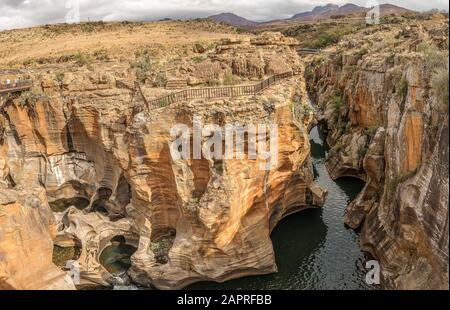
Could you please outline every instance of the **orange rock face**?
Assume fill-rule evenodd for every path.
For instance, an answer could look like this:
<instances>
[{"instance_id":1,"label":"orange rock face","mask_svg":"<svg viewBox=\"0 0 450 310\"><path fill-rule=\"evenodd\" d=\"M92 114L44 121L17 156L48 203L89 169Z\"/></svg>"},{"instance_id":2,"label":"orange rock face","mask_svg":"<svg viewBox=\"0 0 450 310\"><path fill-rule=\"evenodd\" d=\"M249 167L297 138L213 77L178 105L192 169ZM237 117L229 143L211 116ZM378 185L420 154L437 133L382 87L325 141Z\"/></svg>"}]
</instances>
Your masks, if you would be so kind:
<instances>
[{"instance_id":1,"label":"orange rock face","mask_svg":"<svg viewBox=\"0 0 450 310\"><path fill-rule=\"evenodd\" d=\"M256 96L183 102L157 110L147 110L140 94L126 87L123 78L107 72L94 72L82 70L68 72L58 83L53 73L43 74L39 81L41 96L33 105L21 104L19 99L7 100L2 107L1 120L6 138L1 143L0 165L3 185L11 189L22 185L43 191L57 219L58 233L54 242L61 247L78 244L83 251L77 259L81 273L81 285L106 285L115 279L99 262L101 253L117 235L136 247L128 274L134 282L165 289L183 287L192 282L204 280L221 281L247 275L268 273L277 271L270 233L280 219L289 214L309 207L321 207L325 193L314 184L309 158L310 150L307 129L312 121L310 113L297 120L292 107L307 102L293 103L299 93L306 99L304 76L296 75ZM169 151L172 143L171 129L177 124L184 124L192 129L194 117L200 119L203 124L215 124L222 128L227 124L258 125L276 124L278 129L277 163L271 170L261 170L262 158L222 159L174 159ZM303 66L288 42L277 49L276 40L268 46L235 45L232 52L220 51L220 58L213 57L216 69L231 70L234 61L256 49L261 57L258 62L238 70L242 78L255 79L254 74L267 74L290 67L299 73ZM38 269L58 270L51 262L51 257L43 256ZM9 286L21 289L26 278L36 275L32 270L24 270L22 280ZM0 264L5 272L4 283L12 283L7 261ZM150 98L157 92L153 87L143 86L143 93ZM6 239L4 245L13 256L22 248L11 248ZM45 249L51 251L51 238L47 239ZM276 62L274 47L281 56ZM33 237L34 231L24 231Z\"/></svg>"},{"instance_id":2,"label":"orange rock face","mask_svg":"<svg viewBox=\"0 0 450 310\"><path fill-rule=\"evenodd\" d=\"M405 147L405 156L403 156L402 167L403 172L407 173L413 171L418 167L421 162L422 148L423 126L423 121L422 114L417 112L408 114L406 118L404 132L404 137L403 139Z\"/></svg>"},{"instance_id":3,"label":"orange rock face","mask_svg":"<svg viewBox=\"0 0 450 310\"><path fill-rule=\"evenodd\" d=\"M74 289L75 287L69 277L52 263L53 243L52 239L56 233L53 215L46 201L45 192L41 191L24 196L16 191L2 188L0 192L0 255L2 263L0 265L0 289Z\"/></svg>"},{"instance_id":4,"label":"orange rock face","mask_svg":"<svg viewBox=\"0 0 450 310\"><path fill-rule=\"evenodd\" d=\"M336 55L322 62L313 63L311 67L312 87L318 105L323 111L323 118L329 130L327 141L331 148L327 162L327 167L333 179L349 175L367 181L363 191L347 206L344 222L352 228L362 227L361 242L363 250L370 252L380 263L382 275L382 285L387 288L406 289L448 289L448 221L449 217L448 154L448 102L441 102L436 94L446 91L432 84L433 74L429 69L433 59L426 53L421 52L419 46L430 46L444 61L448 57L448 47L435 42L448 42L448 25L442 21L414 21L375 27L369 31L361 31L342 41L337 48ZM340 109L336 112L335 93L343 93ZM376 48L371 45L377 41Z\"/></svg>"}]
</instances>

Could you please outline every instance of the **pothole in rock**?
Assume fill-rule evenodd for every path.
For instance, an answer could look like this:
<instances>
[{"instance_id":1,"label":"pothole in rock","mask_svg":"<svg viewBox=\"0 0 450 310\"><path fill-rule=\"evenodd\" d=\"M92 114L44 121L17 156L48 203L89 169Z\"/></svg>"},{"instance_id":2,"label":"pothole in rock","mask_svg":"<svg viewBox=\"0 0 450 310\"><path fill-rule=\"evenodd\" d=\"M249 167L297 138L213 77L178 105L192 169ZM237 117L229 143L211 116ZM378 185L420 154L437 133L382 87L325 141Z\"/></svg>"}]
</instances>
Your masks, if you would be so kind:
<instances>
[{"instance_id":1,"label":"pothole in rock","mask_svg":"<svg viewBox=\"0 0 450 310\"><path fill-rule=\"evenodd\" d=\"M82 210L88 206L90 202L88 198L82 197L72 197L70 198L64 198L49 202L50 208L51 208L53 212L63 212L71 206L75 206L77 209Z\"/></svg>"},{"instance_id":2,"label":"pothole in rock","mask_svg":"<svg viewBox=\"0 0 450 310\"><path fill-rule=\"evenodd\" d=\"M110 273L113 275L124 273L131 267L131 257L137 249L135 246L128 244L123 236L114 236L110 242L111 244L104 249L101 253L99 259L100 264Z\"/></svg>"},{"instance_id":3,"label":"pothole in rock","mask_svg":"<svg viewBox=\"0 0 450 310\"><path fill-rule=\"evenodd\" d=\"M166 264L168 261L168 253L172 246L176 236L176 230L171 228L166 228L168 229L163 229L158 231L152 238L150 245L150 249L154 254L156 262L160 264Z\"/></svg>"},{"instance_id":4,"label":"pothole in rock","mask_svg":"<svg viewBox=\"0 0 450 310\"><path fill-rule=\"evenodd\" d=\"M77 245L76 246L64 247L54 245L53 250L52 260L55 265L63 269L66 267L66 262L70 260L76 260L80 257L81 253L81 246Z\"/></svg>"},{"instance_id":5,"label":"pothole in rock","mask_svg":"<svg viewBox=\"0 0 450 310\"><path fill-rule=\"evenodd\" d=\"M97 212L105 216L109 217L111 221L116 221L125 217L126 213L125 208L131 199L131 194L128 183L123 178L121 185L118 186L116 196L112 196L113 192L110 188L102 187L97 190L97 194L92 204L91 209L92 212Z\"/></svg>"}]
</instances>

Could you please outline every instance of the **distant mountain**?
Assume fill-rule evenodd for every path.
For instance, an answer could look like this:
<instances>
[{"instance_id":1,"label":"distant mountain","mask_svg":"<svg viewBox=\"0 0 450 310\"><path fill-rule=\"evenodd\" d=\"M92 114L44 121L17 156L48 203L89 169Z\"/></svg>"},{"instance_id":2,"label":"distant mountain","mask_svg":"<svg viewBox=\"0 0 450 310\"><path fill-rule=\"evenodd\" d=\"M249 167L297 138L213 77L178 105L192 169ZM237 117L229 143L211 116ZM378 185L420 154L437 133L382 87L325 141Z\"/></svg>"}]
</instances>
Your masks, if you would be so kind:
<instances>
[{"instance_id":1,"label":"distant mountain","mask_svg":"<svg viewBox=\"0 0 450 310\"><path fill-rule=\"evenodd\" d=\"M386 15L399 13L403 13L414 12L414 11L401 7L394 5L386 3L380 5L380 15Z\"/></svg>"},{"instance_id":2,"label":"distant mountain","mask_svg":"<svg viewBox=\"0 0 450 310\"><path fill-rule=\"evenodd\" d=\"M289 19L294 20L300 20L298 19L307 20L312 20L320 18L327 18L335 13L336 13L340 6L332 4L328 4L324 6L318 6L314 7L312 11L303 12L296 14L292 17Z\"/></svg>"},{"instance_id":3,"label":"distant mountain","mask_svg":"<svg viewBox=\"0 0 450 310\"><path fill-rule=\"evenodd\" d=\"M290 18L290 20L301 21L310 21L324 19L328 19L334 16L338 16L357 15L368 11L368 9L364 7L349 3L340 6L332 4L328 4L324 6L319 6L315 7L312 11L304 12L296 14ZM389 4L380 4L380 16L397 13L414 12L412 11L395 5Z\"/></svg>"},{"instance_id":4,"label":"distant mountain","mask_svg":"<svg viewBox=\"0 0 450 310\"><path fill-rule=\"evenodd\" d=\"M338 17L342 17L350 15L356 16L360 16L370 9L350 3L340 6L333 4L329 4L322 6L316 6L310 11L302 12L294 15L290 18L285 20L276 20L258 23L247 19L232 13L225 13L209 16L209 18L215 21L238 27L250 28L270 25L283 24L294 22L312 21L328 19ZM415 12L408 9L387 3L380 5L380 16L398 13Z\"/></svg>"},{"instance_id":5,"label":"distant mountain","mask_svg":"<svg viewBox=\"0 0 450 310\"><path fill-rule=\"evenodd\" d=\"M209 16L209 18L217 22L223 23L234 26L254 26L258 24L257 22L251 21L235 14L233 13L220 13L222 14L212 15L214 16Z\"/></svg>"}]
</instances>

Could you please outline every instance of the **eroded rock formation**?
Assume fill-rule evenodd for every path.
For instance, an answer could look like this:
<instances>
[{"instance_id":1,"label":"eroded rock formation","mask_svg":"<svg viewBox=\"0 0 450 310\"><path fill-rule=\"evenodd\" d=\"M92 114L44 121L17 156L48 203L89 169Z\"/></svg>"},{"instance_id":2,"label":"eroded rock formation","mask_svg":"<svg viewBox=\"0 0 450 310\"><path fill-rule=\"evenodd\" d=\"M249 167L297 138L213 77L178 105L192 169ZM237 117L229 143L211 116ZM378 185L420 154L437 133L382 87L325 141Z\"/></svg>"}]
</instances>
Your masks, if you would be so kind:
<instances>
[{"instance_id":1,"label":"eroded rock formation","mask_svg":"<svg viewBox=\"0 0 450 310\"><path fill-rule=\"evenodd\" d=\"M312 94L323 113L323 119L329 130L327 141L331 147L327 166L332 177L352 176L366 180L365 188L347 208L345 223L354 228L362 227L361 243L363 249L373 254L381 263L384 286L388 288L413 289L448 289L448 148L448 87L442 86L448 84L448 21L437 16L428 20L395 22L391 24L369 27L343 40L337 47L337 51L325 59L312 61L308 75Z\"/></svg>"},{"instance_id":2,"label":"eroded rock formation","mask_svg":"<svg viewBox=\"0 0 450 310\"><path fill-rule=\"evenodd\" d=\"M290 70L297 75L256 96L183 102L161 109L147 110L143 96L133 88L133 75L120 68L115 72L99 69L80 68L68 70L62 75L52 71L31 72L36 86L30 94L10 98L2 98L0 119L2 131L0 166L2 186L2 206L21 209L24 217L1 225L0 252L15 255L26 249L30 260L35 251L48 254L33 260L34 268L20 270L24 275L16 280L12 274L9 256L0 261L0 284L13 288L74 287L60 280L64 274L51 261L52 238L58 247L80 247L82 253L76 258L81 272L79 285L107 285L115 280L99 262L100 253L117 235L138 248L131 258L132 265L128 273L135 283L163 288L179 288L196 281L205 280L221 281L246 275L270 273L277 271L270 235L271 231L282 217L305 208L321 206L325 193L313 183L312 167L309 158L309 142L307 130L313 120L310 111L299 116L293 106L307 106L302 63L290 45L292 40L284 40L277 34L272 41L267 34L255 45L250 42L234 43L232 49L222 49L223 44L207 52L204 62L170 67L166 71L190 81L200 77L207 79L189 84L207 83L232 73L246 81ZM191 126L196 116L205 124L278 124L278 164L274 170L260 170L261 159L202 159L174 160L170 155L171 127L180 123ZM5 236L18 224L26 241L36 234L45 235L45 244L25 241L11 248ZM16 202L17 188L25 189L21 194L24 200L31 198L34 188L40 192L41 198L32 206ZM42 270L55 275L41 283L28 283L28 277L33 277ZM141 87L146 98L156 97L163 92L148 84ZM38 221L39 225L21 225L25 221ZM255 60L246 58L249 53L255 54Z\"/></svg>"}]
</instances>

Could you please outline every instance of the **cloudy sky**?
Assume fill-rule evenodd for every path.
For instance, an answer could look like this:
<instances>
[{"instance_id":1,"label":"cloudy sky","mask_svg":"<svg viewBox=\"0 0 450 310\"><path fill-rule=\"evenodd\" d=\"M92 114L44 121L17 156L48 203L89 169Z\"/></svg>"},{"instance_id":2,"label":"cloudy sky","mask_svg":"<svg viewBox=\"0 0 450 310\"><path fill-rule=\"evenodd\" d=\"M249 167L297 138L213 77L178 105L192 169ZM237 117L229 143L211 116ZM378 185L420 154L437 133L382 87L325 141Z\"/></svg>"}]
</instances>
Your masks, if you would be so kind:
<instances>
[{"instance_id":1,"label":"cloudy sky","mask_svg":"<svg viewBox=\"0 0 450 310\"><path fill-rule=\"evenodd\" d=\"M310 10L315 6L328 3L343 4L349 2L364 6L368 3L368 0L244 0L118 0L0 0L0 30L9 29L69 21L78 16L73 8L79 6L79 16L81 21L94 20L102 20L106 21L117 20L153 20L167 17L178 18L204 17L221 12L232 12L252 20L261 21L280 18L287 18L299 12ZM414 0L384 0L379 3L387 2L408 8L421 11L435 8L448 10L448 0L430 0L424 1Z\"/></svg>"}]
</instances>

